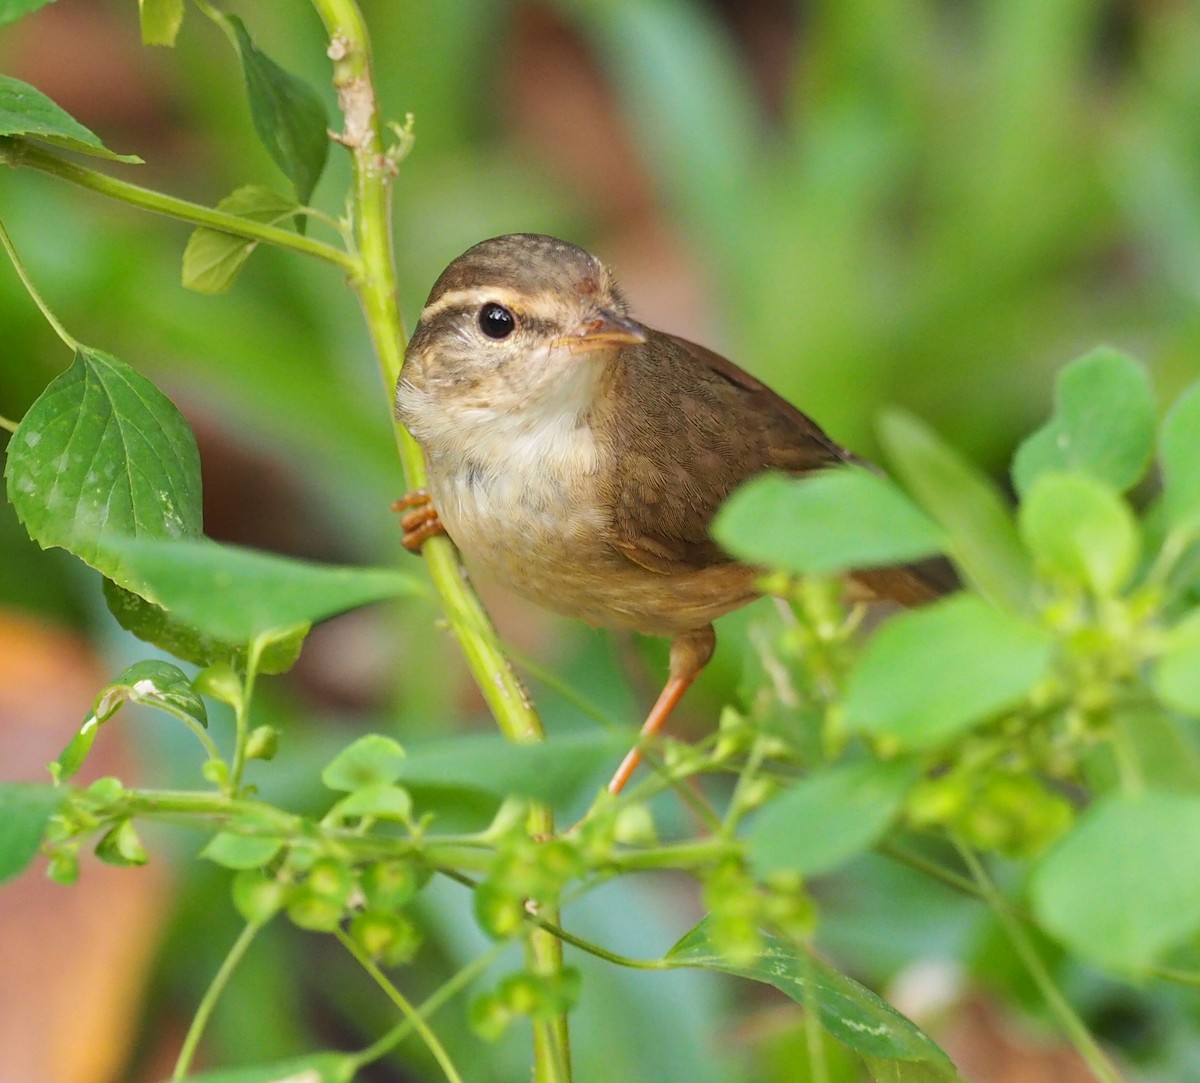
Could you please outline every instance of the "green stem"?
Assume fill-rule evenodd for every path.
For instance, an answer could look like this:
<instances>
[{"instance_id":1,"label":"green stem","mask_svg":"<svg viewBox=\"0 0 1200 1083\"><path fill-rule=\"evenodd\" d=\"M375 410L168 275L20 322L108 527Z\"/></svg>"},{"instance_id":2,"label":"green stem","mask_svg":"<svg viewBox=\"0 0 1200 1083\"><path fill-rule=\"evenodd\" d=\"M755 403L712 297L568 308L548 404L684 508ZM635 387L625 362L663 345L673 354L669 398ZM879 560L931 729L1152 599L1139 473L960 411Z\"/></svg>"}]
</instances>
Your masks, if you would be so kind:
<instances>
[{"instance_id":1,"label":"green stem","mask_svg":"<svg viewBox=\"0 0 1200 1083\"><path fill-rule=\"evenodd\" d=\"M646 960L620 955L569 932L539 914L526 911L523 916L524 920L550 933L558 939L596 957L616 965L638 970L659 970L674 969L673 965L661 959ZM439 867L438 871L449 879L473 891L478 888L478 883L456 869Z\"/></svg>"},{"instance_id":2,"label":"green stem","mask_svg":"<svg viewBox=\"0 0 1200 1083\"><path fill-rule=\"evenodd\" d=\"M15 433L17 431L18 423L0 414L0 428L4 429L11 433Z\"/></svg>"},{"instance_id":3,"label":"green stem","mask_svg":"<svg viewBox=\"0 0 1200 1083\"><path fill-rule=\"evenodd\" d=\"M351 282L361 302L389 399L399 378L406 336L399 316L390 224L390 196L393 168L384 151L384 140L371 75L370 44L363 18L354 0L312 0L330 35L329 55L334 59L334 82L346 120L340 140L351 153L354 174L353 215L356 245L361 255L361 271ZM513 741L541 740L544 735L541 722L504 652L500 648L490 619L466 579L455 549L447 537L431 537L421 550L454 634L463 651L469 667L501 731ZM424 487L426 476L423 455L413 438L397 423L395 435L407 483L413 489Z\"/></svg>"},{"instance_id":4,"label":"green stem","mask_svg":"<svg viewBox=\"0 0 1200 1083\"><path fill-rule=\"evenodd\" d=\"M1007 902L989 876L983 864L972 849L959 841L953 840L984 899L993 910L1012 946L1043 997L1052 1014L1056 1016L1073 1045L1100 1083L1121 1083L1119 1076L1096 1041L1056 984L1020 922L1011 911Z\"/></svg>"},{"instance_id":5,"label":"green stem","mask_svg":"<svg viewBox=\"0 0 1200 1083\"><path fill-rule=\"evenodd\" d=\"M727 840L734 838L738 826L742 818L749 809L745 806L744 795L746 789L757 776L765 755L766 740L759 736L754 742L739 775L729 802L727 813L720 830L723 838Z\"/></svg>"},{"instance_id":6,"label":"green stem","mask_svg":"<svg viewBox=\"0 0 1200 1083\"><path fill-rule=\"evenodd\" d=\"M173 1081L183 1080L186 1076L202 1035L217 1001L239 963L263 924L259 922L250 922L245 925L226 956L204 995L192 1020L180 1051L172 1076Z\"/></svg>"},{"instance_id":7,"label":"green stem","mask_svg":"<svg viewBox=\"0 0 1200 1083\"><path fill-rule=\"evenodd\" d=\"M339 140L351 154L353 173L353 226L362 269L352 282L362 306L389 399L399 378L406 338L399 311L392 244L390 212L391 181L396 165L387 154L372 77L369 36L356 0L312 0L330 36L329 55L334 65L333 80L344 117L344 128ZM543 740L545 734L539 717L499 643L485 610L466 580L457 553L448 537L429 538L421 550L454 634L499 728L508 739L519 742ZM558 1083L569 1079L569 1060L562 1070L550 1051L552 1044L567 1056L567 1027L564 1015L535 1024L535 1080L539 1083ZM395 433L401 464L410 487L421 488L427 476L421 450L410 434L396 422ZM561 969L562 943L539 929L531 935L531 959L543 972ZM539 807L531 817L530 832L542 835L554 834L551 812Z\"/></svg>"},{"instance_id":8,"label":"green stem","mask_svg":"<svg viewBox=\"0 0 1200 1083\"><path fill-rule=\"evenodd\" d=\"M9 258L17 274L29 295L59 338L72 350L79 351L80 343L67 331L47 305L34 285L17 253L7 229L0 222L0 242ZM10 431L15 431L15 425Z\"/></svg>"},{"instance_id":9,"label":"green stem","mask_svg":"<svg viewBox=\"0 0 1200 1083\"><path fill-rule=\"evenodd\" d=\"M246 745L249 733L249 713L257 674L263 651L269 641L268 637L260 635L250 642L247 654L246 674L238 701L235 706L235 748L229 775L225 788L228 795L232 797L237 795L245 765L245 757Z\"/></svg>"},{"instance_id":10,"label":"green stem","mask_svg":"<svg viewBox=\"0 0 1200 1083\"><path fill-rule=\"evenodd\" d=\"M356 941L339 926L333 930L335 937L366 971L405 1017L405 1021L418 1033L441 1068L449 1083L464 1083L445 1048L417 1009L382 972Z\"/></svg>"},{"instance_id":11,"label":"green stem","mask_svg":"<svg viewBox=\"0 0 1200 1083\"><path fill-rule=\"evenodd\" d=\"M230 214L128 183L68 161L25 141L0 142L0 160L12 166L27 166L125 203L186 222L318 257L341 268L351 277L359 272L360 262L356 256L325 243L282 228Z\"/></svg>"},{"instance_id":12,"label":"green stem","mask_svg":"<svg viewBox=\"0 0 1200 1083\"><path fill-rule=\"evenodd\" d=\"M219 750L205 728L194 718L184 712L167 711L174 717L178 719L193 732L203 746L210 760L219 762L223 759Z\"/></svg>"},{"instance_id":13,"label":"green stem","mask_svg":"<svg viewBox=\"0 0 1200 1083\"><path fill-rule=\"evenodd\" d=\"M416 1010L414 1019L405 1018L371 1045L366 1047L352 1057L356 1071L384 1056L395 1048L411 1033L416 1029L416 1020L428 1020L438 1009L473 981L494 963L508 945L502 943L495 946L459 971L425 1000Z\"/></svg>"}]
</instances>

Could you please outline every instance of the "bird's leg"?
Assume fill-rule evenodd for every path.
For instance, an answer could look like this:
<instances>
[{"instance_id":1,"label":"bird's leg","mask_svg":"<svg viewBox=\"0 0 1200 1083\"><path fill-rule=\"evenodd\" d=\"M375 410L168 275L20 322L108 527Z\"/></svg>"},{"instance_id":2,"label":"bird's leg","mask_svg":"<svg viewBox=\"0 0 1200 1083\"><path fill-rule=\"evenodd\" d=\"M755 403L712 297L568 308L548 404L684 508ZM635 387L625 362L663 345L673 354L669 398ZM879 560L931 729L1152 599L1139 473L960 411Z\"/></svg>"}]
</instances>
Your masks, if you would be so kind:
<instances>
[{"instance_id":1,"label":"bird's leg","mask_svg":"<svg viewBox=\"0 0 1200 1083\"><path fill-rule=\"evenodd\" d=\"M674 709L711 657L715 646L715 632L710 624L702 628L679 635L672 642L670 650L669 678L641 728L638 743L624 758L608 785L608 791L614 795L619 794L641 761L641 746L651 737L660 732Z\"/></svg>"},{"instance_id":2,"label":"bird's leg","mask_svg":"<svg viewBox=\"0 0 1200 1083\"><path fill-rule=\"evenodd\" d=\"M411 491L392 504L392 510L398 513L413 508L399 520L403 531L402 544L409 552L417 553L428 538L445 531L429 493L424 489Z\"/></svg>"}]
</instances>

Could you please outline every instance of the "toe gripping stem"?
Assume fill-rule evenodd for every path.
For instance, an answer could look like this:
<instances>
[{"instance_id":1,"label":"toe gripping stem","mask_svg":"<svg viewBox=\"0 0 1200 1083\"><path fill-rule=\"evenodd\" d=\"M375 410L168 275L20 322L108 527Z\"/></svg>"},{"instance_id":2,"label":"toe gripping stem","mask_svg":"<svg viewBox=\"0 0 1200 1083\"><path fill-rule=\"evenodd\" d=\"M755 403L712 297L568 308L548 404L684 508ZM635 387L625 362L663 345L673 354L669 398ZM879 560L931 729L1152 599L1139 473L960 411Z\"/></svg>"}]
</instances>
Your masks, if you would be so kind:
<instances>
[{"instance_id":1,"label":"toe gripping stem","mask_svg":"<svg viewBox=\"0 0 1200 1083\"><path fill-rule=\"evenodd\" d=\"M425 541L434 535L446 533L427 490L420 489L411 491L392 505L392 510L398 513L406 512L399 521L403 531L402 544L409 552L418 553Z\"/></svg>"}]
</instances>

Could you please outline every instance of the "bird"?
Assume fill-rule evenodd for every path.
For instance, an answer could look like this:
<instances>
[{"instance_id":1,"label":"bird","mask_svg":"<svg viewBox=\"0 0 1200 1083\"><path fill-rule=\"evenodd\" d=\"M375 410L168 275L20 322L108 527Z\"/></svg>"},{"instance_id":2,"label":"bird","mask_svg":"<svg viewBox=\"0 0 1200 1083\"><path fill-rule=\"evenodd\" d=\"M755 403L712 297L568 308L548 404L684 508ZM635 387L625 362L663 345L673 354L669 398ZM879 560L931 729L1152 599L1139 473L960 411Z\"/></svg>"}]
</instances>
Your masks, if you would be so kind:
<instances>
[{"instance_id":1,"label":"bird","mask_svg":"<svg viewBox=\"0 0 1200 1083\"><path fill-rule=\"evenodd\" d=\"M639 765L641 745L658 732L715 651L714 619L756 599L763 570L735 560L709 536L712 520L726 498L746 480L770 470L799 475L863 461L831 439L818 424L760 381L711 349L638 322L609 267L571 242L535 233L513 233L480 241L449 264L435 282L412 334L396 389L395 414L424 450L428 487L398 500L405 547L415 552L434 534L446 533L471 565L545 608L600 626L670 638L668 677L641 730L641 739L615 772L608 790L618 794ZM852 580L866 596L910 606L933 600L953 588L953 574L943 561L853 571Z\"/></svg>"}]
</instances>

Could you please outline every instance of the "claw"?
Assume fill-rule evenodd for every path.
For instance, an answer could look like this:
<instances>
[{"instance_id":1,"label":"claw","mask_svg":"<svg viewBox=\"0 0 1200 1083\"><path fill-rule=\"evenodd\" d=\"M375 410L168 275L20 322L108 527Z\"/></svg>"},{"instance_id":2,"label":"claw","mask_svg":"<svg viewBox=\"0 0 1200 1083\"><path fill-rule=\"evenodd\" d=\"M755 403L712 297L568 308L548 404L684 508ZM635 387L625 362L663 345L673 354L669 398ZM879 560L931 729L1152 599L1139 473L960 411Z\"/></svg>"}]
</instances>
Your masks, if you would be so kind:
<instances>
[{"instance_id":1,"label":"claw","mask_svg":"<svg viewBox=\"0 0 1200 1083\"><path fill-rule=\"evenodd\" d=\"M436 509L432 504L430 494L424 490L413 490L392 504L392 511L399 512L412 509L399 520L403 531L402 544L409 552L417 553L428 538L441 533L445 533Z\"/></svg>"}]
</instances>

